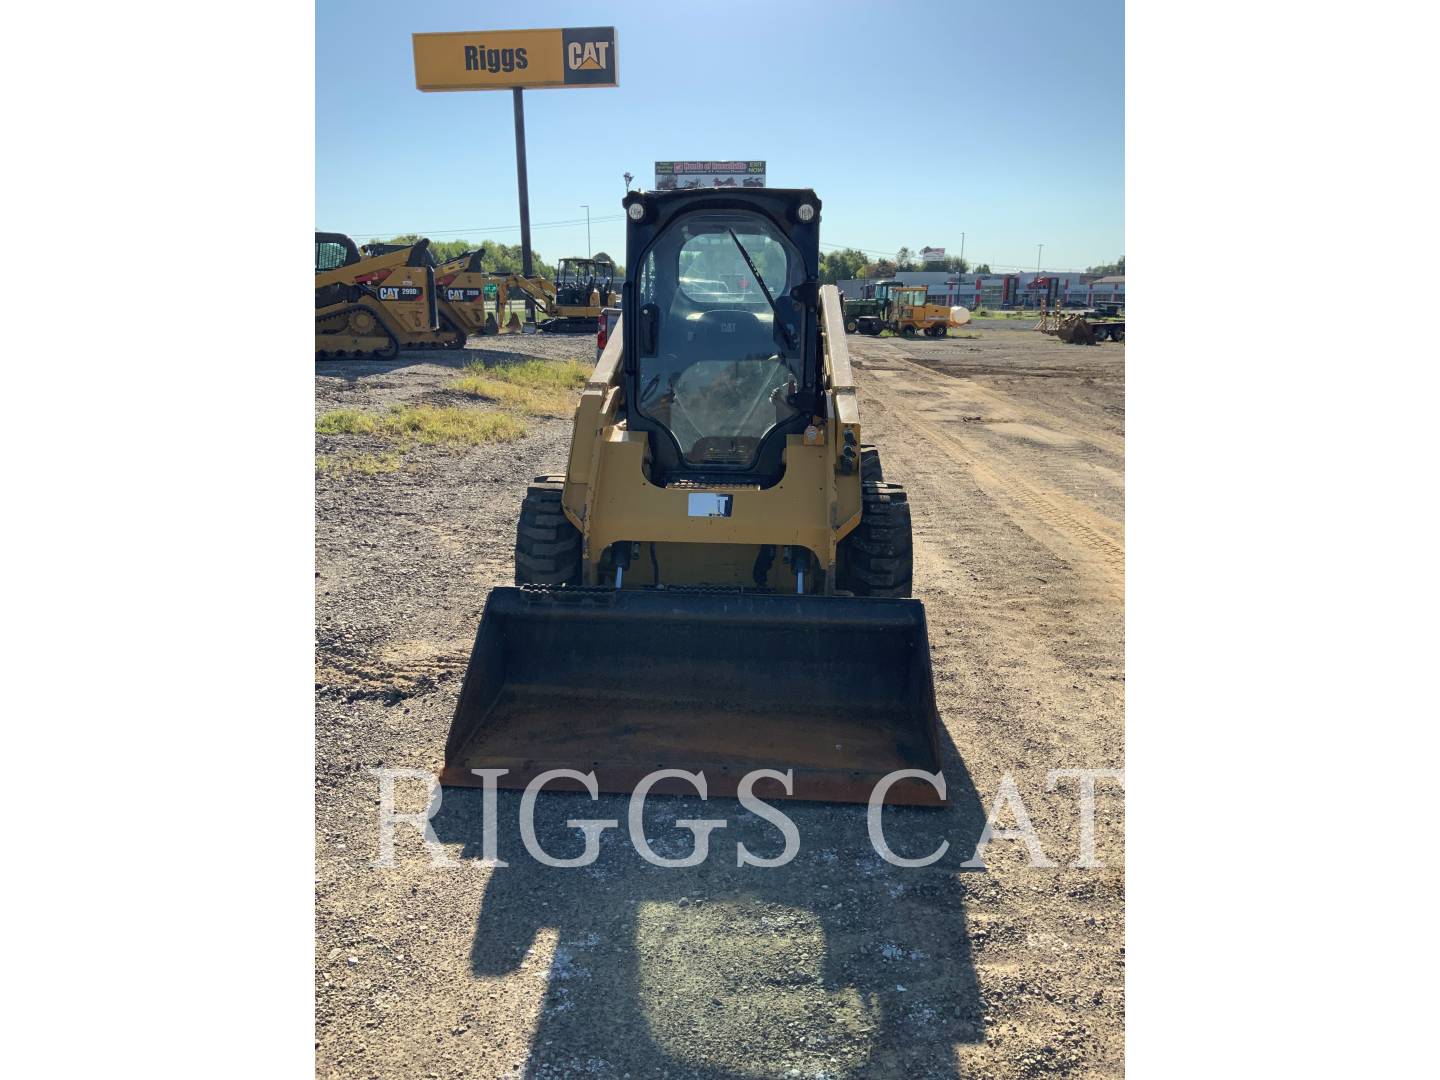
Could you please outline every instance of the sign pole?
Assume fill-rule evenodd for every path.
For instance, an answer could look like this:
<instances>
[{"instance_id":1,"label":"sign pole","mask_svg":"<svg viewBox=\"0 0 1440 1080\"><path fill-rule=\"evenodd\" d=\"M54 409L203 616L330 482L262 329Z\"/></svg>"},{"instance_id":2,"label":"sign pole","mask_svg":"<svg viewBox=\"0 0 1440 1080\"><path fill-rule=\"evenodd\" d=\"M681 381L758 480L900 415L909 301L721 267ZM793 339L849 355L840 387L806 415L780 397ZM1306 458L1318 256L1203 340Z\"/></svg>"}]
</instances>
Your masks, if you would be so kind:
<instances>
[{"instance_id":1,"label":"sign pole","mask_svg":"<svg viewBox=\"0 0 1440 1080\"><path fill-rule=\"evenodd\" d=\"M515 136L522 253L522 274L529 280L533 275L529 209L523 98L523 88L517 87L512 89L513 97ZM535 319L534 300L527 291L525 303L527 322L533 323Z\"/></svg>"}]
</instances>

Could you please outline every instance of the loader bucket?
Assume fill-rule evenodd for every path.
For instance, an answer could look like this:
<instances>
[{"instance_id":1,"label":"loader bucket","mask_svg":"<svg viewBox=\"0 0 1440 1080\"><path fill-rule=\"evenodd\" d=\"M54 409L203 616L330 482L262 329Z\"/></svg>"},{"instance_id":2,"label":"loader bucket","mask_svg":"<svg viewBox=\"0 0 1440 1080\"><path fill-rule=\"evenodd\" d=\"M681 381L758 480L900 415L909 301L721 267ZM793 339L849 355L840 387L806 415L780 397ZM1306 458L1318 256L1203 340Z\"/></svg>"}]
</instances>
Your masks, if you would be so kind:
<instances>
[{"instance_id":1,"label":"loader bucket","mask_svg":"<svg viewBox=\"0 0 1440 1080\"><path fill-rule=\"evenodd\" d=\"M497 588L487 600L446 747L442 784L479 786L474 769L508 769L498 785L520 789L541 772L562 768L595 773L600 791L628 794L643 776L662 768L704 772L709 794L733 796L743 775L755 769L794 770L792 799L865 803L878 779L900 768L940 771L937 718L923 604L915 600L760 594L718 591ZM931 784L911 777L894 783L885 801L913 805L945 805ZM692 784L669 778L651 788L655 792L695 795ZM762 799L786 798L779 781L761 780L753 790ZM582 785L560 779L546 788L579 790Z\"/></svg>"}]
</instances>

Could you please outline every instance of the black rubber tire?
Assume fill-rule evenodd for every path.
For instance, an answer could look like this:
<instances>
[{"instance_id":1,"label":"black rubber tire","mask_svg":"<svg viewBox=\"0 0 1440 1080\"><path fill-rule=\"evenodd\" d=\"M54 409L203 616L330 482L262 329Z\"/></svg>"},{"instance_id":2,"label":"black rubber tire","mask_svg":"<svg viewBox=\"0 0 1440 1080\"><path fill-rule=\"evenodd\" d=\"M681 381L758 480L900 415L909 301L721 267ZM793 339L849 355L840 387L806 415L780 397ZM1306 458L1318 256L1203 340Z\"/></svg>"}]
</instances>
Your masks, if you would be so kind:
<instances>
[{"instance_id":1,"label":"black rubber tire","mask_svg":"<svg viewBox=\"0 0 1440 1080\"><path fill-rule=\"evenodd\" d=\"M871 444L861 444L860 467L862 483L884 481L883 471L877 446Z\"/></svg>"},{"instance_id":2,"label":"black rubber tire","mask_svg":"<svg viewBox=\"0 0 1440 1080\"><path fill-rule=\"evenodd\" d=\"M1123 328L1116 328L1110 331L1110 340L1117 342L1120 342L1124 340L1124 332Z\"/></svg>"},{"instance_id":3,"label":"black rubber tire","mask_svg":"<svg viewBox=\"0 0 1440 1080\"><path fill-rule=\"evenodd\" d=\"M561 507L562 483L548 481L531 485L527 490L517 525L515 548L515 584L578 585L581 580L581 535L565 515Z\"/></svg>"},{"instance_id":4,"label":"black rubber tire","mask_svg":"<svg viewBox=\"0 0 1440 1080\"><path fill-rule=\"evenodd\" d=\"M853 334L857 332L858 324L854 318L845 321L844 327L846 334Z\"/></svg>"},{"instance_id":5,"label":"black rubber tire","mask_svg":"<svg viewBox=\"0 0 1440 1080\"><path fill-rule=\"evenodd\" d=\"M910 511L905 490L899 485L878 481L862 483L862 521L839 545L840 565L837 586L857 596L906 598L911 595L913 576L913 549Z\"/></svg>"}]
</instances>

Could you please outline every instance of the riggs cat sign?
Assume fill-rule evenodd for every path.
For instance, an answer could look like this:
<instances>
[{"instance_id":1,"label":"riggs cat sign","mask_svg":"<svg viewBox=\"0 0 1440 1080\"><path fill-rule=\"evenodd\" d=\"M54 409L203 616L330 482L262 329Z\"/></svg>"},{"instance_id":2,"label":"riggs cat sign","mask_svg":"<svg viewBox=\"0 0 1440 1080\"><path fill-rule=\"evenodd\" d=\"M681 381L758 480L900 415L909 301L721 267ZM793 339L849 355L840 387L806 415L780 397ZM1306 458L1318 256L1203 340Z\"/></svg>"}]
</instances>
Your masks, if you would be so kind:
<instances>
[{"instance_id":1,"label":"riggs cat sign","mask_svg":"<svg viewBox=\"0 0 1440 1080\"><path fill-rule=\"evenodd\" d=\"M585 86L615 87L619 80L614 27L468 32L418 33L412 35L417 88L425 92Z\"/></svg>"}]
</instances>

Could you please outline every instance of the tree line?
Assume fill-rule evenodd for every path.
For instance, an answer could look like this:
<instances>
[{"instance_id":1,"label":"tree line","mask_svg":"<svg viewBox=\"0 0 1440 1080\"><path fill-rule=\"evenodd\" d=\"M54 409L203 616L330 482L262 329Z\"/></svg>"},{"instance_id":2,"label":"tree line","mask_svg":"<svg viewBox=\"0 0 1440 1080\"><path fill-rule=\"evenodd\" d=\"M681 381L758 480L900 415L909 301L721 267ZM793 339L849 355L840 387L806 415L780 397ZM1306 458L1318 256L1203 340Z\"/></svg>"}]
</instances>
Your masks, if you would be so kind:
<instances>
[{"instance_id":1,"label":"tree line","mask_svg":"<svg viewBox=\"0 0 1440 1080\"><path fill-rule=\"evenodd\" d=\"M826 283L855 279L892 277L898 273L925 271L942 271L948 273L964 273L992 274L988 262L973 266L969 261L959 257L948 257L934 262L922 262L905 246L896 251L895 258L874 258L859 249L847 248L823 253L820 260L821 282ZM1125 274L1125 260L1123 254L1117 262L1088 268L1084 273L1102 276Z\"/></svg>"},{"instance_id":2,"label":"tree line","mask_svg":"<svg viewBox=\"0 0 1440 1080\"><path fill-rule=\"evenodd\" d=\"M483 266L486 272L520 274L524 265L520 244L508 245L492 241L479 244L465 240L430 241L429 248L437 263L444 263L484 246ZM532 249L532 271L534 275L545 277L553 281L557 273L555 265L547 262L539 252ZM421 238L416 234L404 234L385 240L373 238L368 242L398 245L414 244ZM601 260L610 258L605 252L595 252L594 259ZM617 261L617 281L623 274L623 268Z\"/></svg>"},{"instance_id":3,"label":"tree line","mask_svg":"<svg viewBox=\"0 0 1440 1080\"><path fill-rule=\"evenodd\" d=\"M896 251L895 258L874 258L859 249L845 248L821 254L821 283L832 283L842 280L877 277L884 278L903 272L934 271L967 273L972 269L969 261L958 257L947 257L935 262L922 262L905 246ZM976 272L988 273L990 269L986 266Z\"/></svg>"}]
</instances>

